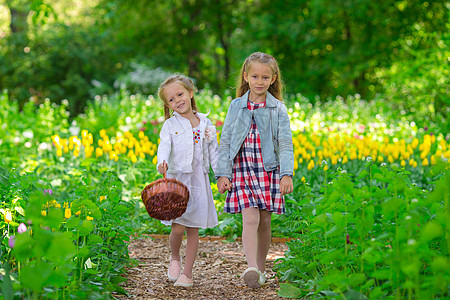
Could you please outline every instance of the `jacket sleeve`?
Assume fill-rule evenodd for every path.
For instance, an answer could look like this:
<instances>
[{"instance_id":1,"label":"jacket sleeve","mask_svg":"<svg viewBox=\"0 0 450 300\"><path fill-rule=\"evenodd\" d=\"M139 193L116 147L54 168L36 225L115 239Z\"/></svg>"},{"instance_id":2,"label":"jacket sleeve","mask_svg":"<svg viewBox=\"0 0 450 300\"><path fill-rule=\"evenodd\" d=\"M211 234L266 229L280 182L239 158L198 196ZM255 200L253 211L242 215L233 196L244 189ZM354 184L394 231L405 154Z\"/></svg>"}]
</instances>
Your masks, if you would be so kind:
<instances>
[{"instance_id":1,"label":"jacket sleeve","mask_svg":"<svg viewBox=\"0 0 450 300\"><path fill-rule=\"evenodd\" d=\"M164 122L164 123L160 133L160 142L158 147L157 156L157 166L165 161L168 165L169 161L169 159L171 152L171 139L169 127L168 122Z\"/></svg>"},{"instance_id":2,"label":"jacket sleeve","mask_svg":"<svg viewBox=\"0 0 450 300\"><path fill-rule=\"evenodd\" d=\"M217 164L219 151L219 147L217 139L217 134L214 134L214 140L209 143L208 146L208 152L210 157L209 158L210 164L215 174L216 174ZM211 121L208 120L209 126L213 126L211 122ZM216 129L214 126L214 130L216 130Z\"/></svg>"},{"instance_id":3,"label":"jacket sleeve","mask_svg":"<svg viewBox=\"0 0 450 300\"><path fill-rule=\"evenodd\" d=\"M230 105L228 111L222 130L220 141L219 151L217 165L215 172L215 178L217 179L220 177L228 177L231 182L232 176L232 159L234 159L230 157L230 150L232 135L234 127L234 116L236 115L233 111L236 105L232 105L236 102L233 101Z\"/></svg>"},{"instance_id":4,"label":"jacket sleeve","mask_svg":"<svg viewBox=\"0 0 450 300\"><path fill-rule=\"evenodd\" d=\"M294 163L294 158L292 136L292 132L290 126L290 122L286 107L283 103L280 103L278 114L278 134L280 169L280 178L286 175L291 176L293 175Z\"/></svg>"}]
</instances>

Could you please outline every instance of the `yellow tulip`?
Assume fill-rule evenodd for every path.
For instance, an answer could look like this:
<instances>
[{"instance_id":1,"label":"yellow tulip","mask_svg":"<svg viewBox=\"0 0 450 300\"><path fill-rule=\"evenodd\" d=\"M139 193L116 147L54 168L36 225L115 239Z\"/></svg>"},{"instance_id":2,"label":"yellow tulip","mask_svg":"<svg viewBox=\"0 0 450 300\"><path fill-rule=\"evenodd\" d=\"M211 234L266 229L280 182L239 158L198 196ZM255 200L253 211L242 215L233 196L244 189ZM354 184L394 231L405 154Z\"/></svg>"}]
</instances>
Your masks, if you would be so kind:
<instances>
[{"instance_id":1,"label":"yellow tulip","mask_svg":"<svg viewBox=\"0 0 450 300\"><path fill-rule=\"evenodd\" d=\"M314 168L315 164L314 165L314 160L310 160L307 166L308 170L310 170Z\"/></svg>"},{"instance_id":2,"label":"yellow tulip","mask_svg":"<svg viewBox=\"0 0 450 300\"><path fill-rule=\"evenodd\" d=\"M346 155L345 154L342 160L343 165L344 164L348 162L348 159Z\"/></svg>"},{"instance_id":3,"label":"yellow tulip","mask_svg":"<svg viewBox=\"0 0 450 300\"><path fill-rule=\"evenodd\" d=\"M405 168L406 164L405 160L402 160L400 164L403 168L404 166Z\"/></svg>"},{"instance_id":4,"label":"yellow tulip","mask_svg":"<svg viewBox=\"0 0 450 300\"><path fill-rule=\"evenodd\" d=\"M306 181L305 177L303 176L302 175L301 182L305 183Z\"/></svg>"},{"instance_id":5,"label":"yellow tulip","mask_svg":"<svg viewBox=\"0 0 450 300\"><path fill-rule=\"evenodd\" d=\"M430 161L431 165L436 165L436 160L434 155L431 155Z\"/></svg>"},{"instance_id":6,"label":"yellow tulip","mask_svg":"<svg viewBox=\"0 0 450 300\"><path fill-rule=\"evenodd\" d=\"M67 208L65 210L65 218L67 219L71 217L71 209Z\"/></svg>"},{"instance_id":7,"label":"yellow tulip","mask_svg":"<svg viewBox=\"0 0 450 300\"><path fill-rule=\"evenodd\" d=\"M424 166L428 166L429 164L429 162L427 158L424 158L422 161L422 165Z\"/></svg>"},{"instance_id":8,"label":"yellow tulip","mask_svg":"<svg viewBox=\"0 0 450 300\"><path fill-rule=\"evenodd\" d=\"M102 149L97 147L95 151L96 152L96 156L97 158L103 155L103 150Z\"/></svg>"},{"instance_id":9,"label":"yellow tulip","mask_svg":"<svg viewBox=\"0 0 450 300\"><path fill-rule=\"evenodd\" d=\"M10 223L12 220L12 215L10 211L6 211L4 217L4 219L6 223Z\"/></svg>"},{"instance_id":10,"label":"yellow tulip","mask_svg":"<svg viewBox=\"0 0 450 300\"><path fill-rule=\"evenodd\" d=\"M91 221L92 219L93 221L93 217L87 216L86 219Z\"/></svg>"}]
</instances>

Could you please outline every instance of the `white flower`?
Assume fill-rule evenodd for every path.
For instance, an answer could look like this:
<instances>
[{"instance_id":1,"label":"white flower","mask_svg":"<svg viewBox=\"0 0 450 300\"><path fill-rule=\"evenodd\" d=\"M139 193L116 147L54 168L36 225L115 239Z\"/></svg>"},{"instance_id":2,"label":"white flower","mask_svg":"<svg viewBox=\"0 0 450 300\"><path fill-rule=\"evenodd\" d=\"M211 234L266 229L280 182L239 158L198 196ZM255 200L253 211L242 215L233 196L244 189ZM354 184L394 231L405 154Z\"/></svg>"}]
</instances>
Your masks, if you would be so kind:
<instances>
[{"instance_id":1,"label":"white flower","mask_svg":"<svg viewBox=\"0 0 450 300\"><path fill-rule=\"evenodd\" d=\"M207 143L214 141L215 138L216 140L217 133L216 135L216 130L215 126L207 126L205 129L205 134L204 138Z\"/></svg>"}]
</instances>

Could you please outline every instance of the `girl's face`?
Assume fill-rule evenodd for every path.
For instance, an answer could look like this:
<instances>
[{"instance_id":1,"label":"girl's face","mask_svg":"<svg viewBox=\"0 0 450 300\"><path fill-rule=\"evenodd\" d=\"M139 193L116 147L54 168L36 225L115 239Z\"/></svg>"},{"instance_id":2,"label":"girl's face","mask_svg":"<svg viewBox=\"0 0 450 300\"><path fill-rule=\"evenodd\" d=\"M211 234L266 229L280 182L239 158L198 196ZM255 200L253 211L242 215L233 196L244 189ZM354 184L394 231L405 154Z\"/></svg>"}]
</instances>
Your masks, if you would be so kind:
<instances>
[{"instance_id":1,"label":"girl's face","mask_svg":"<svg viewBox=\"0 0 450 300\"><path fill-rule=\"evenodd\" d=\"M249 65L248 72L244 72L244 80L249 83L250 89L250 93L251 99L256 99L261 100L261 102L265 100L266 93L272 83L276 80L276 75L272 74L272 69L267 65L258 62L254 62Z\"/></svg>"},{"instance_id":2,"label":"girl's face","mask_svg":"<svg viewBox=\"0 0 450 300\"><path fill-rule=\"evenodd\" d=\"M163 92L167 106L174 111L185 117L193 113L191 102L191 98L193 97L193 91L189 91L182 85L178 82L173 82L164 88Z\"/></svg>"}]
</instances>

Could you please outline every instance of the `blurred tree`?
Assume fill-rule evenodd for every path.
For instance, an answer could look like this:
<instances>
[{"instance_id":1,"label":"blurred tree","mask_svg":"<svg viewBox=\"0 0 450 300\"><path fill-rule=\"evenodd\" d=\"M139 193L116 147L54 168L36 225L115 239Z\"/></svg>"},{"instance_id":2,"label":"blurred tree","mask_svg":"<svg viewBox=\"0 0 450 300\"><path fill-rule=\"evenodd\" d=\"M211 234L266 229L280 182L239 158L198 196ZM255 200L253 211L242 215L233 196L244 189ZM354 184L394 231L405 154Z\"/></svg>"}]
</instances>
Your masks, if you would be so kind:
<instances>
[{"instance_id":1,"label":"blurred tree","mask_svg":"<svg viewBox=\"0 0 450 300\"><path fill-rule=\"evenodd\" d=\"M53 14L47 0L1 0L20 17L11 24L11 36L0 40L0 88L9 88L15 99L26 99L30 96L51 97L56 101L65 98L77 105L75 111L81 111L83 104L96 93L110 92L116 78L125 79L139 92L139 82L145 83L147 93L158 84L145 81L130 82L126 74L152 74L154 81L171 72L182 72L196 79L199 89L209 85L217 94L234 85L234 81L245 58L254 51L268 52L277 58L289 93L300 92L313 101L317 95L321 98L359 93L366 98L372 98L378 93L387 91L386 84L394 78L391 67L401 69L409 64L410 59L432 65L439 62L417 58L432 53L441 53L436 43L427 44L429 52L419 51L424 43L418 44L415 55L406 55L409 51L404 45L419 35L440 36L449 30L448 0L425 1L421 0L389 0L378 2L367 0L269 0L169 0L165 1L147 0L54 0L51 5L58 8L59 15L71 5L79 11L71 14L71 23L60 19L50 22L45 22ZM443 63L442 69L431 68L428 77L432 83L432 73L448 71L448 64ZM21 31L29 40L19 45L12 36L18 36ZM440 109L442 88L433 99L434 107ZM421 91L432 94L431 85ZM29 26L42 23L46 26ZM136 68L144 72L135 72Z\"/></svg>"},{"instance_id":2,"label":"blurred tree","mask_svg":"<svg viewBox=\"0 0 450 300\"><path fill-rule=\"evenodd\" d=\"M360 93L364 96L373 96L377 89L375 83L368 80L375 67L388 66L395 58L392 54L398 52L398 43L412 33L414 24L422 24L425 30L443 32L448 30L448 10L445 0L429 2L423 1L401 1L391 0L376 2L368 0L356 1L351 0L341 1L324 0L308 1L261 0L259 14L255 14L249 30L255 35L265 49L271 49L274 55L278 58L290 91L300 91L311 98L315 95L330 96L338 94L345 96L349 94Z\"/></svg>"}]
</instances>

